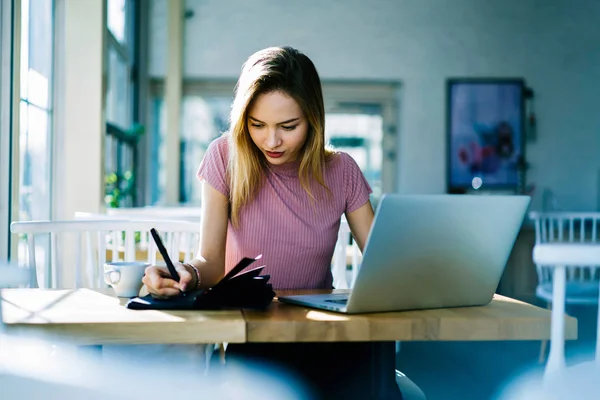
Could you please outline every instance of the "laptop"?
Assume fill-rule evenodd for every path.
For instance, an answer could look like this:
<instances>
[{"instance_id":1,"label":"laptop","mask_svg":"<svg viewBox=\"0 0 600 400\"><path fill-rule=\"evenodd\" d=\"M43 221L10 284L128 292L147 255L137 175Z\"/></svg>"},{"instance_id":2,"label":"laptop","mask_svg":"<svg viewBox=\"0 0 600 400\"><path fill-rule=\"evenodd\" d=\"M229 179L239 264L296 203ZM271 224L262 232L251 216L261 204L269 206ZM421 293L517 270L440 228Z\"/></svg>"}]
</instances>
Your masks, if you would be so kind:
<instances>
[{"instance_id":1,"label":"laptop","mask_svg":"<svg viewBox=\"0 0 600 400\"><path fill-rule=\"evenodd\" d=\"M492 300L530 203L530 196L504 195L411 195L385 194L378 205L363 253L363 258L353 289L348 293L293 295L277 298L282 302L349 314L486 305Z\"/></svg>"}]
</instances>

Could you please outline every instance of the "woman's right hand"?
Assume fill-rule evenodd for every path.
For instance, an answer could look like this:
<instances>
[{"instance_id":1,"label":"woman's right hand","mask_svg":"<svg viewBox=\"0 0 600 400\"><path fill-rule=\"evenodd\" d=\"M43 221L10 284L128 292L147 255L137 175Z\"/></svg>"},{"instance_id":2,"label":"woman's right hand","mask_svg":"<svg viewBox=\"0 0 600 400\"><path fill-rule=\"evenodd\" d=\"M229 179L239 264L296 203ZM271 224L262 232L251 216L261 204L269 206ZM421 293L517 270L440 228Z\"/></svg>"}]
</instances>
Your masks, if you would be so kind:
<instances>
[{"instance_id":1,"label":"woman's right hand","mask_svg":"<svg viewBox=\"0 0 600 400\"><path fill-rule=\"evenodd\" d=\"M192 271L186 266L180 263L176 263L175 267L180 277L179 283L172 279L170 273L166 267L151 266L146 268L142 281L146 286L149 293L156 298L165 298L177 296L181 293L194 288L194 280L196 279Z\"/></svg>"}]
</instances>

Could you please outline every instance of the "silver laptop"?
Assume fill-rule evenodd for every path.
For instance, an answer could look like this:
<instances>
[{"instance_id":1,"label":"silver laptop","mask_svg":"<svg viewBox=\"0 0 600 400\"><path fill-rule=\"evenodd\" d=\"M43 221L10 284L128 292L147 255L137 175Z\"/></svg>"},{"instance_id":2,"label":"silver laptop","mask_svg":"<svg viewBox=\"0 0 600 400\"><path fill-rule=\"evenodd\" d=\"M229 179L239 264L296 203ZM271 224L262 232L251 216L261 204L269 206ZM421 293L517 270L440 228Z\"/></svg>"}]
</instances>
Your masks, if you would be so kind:
<instances>
[{"instance_id":1,"label":"silver laptop","mask_svg":"<svg viewBox=\"0 0 600 400\"><path fill-rule=\"evenodd\" d=\"M530 202L530 197L505 195L409 195L387 194L381 198L365 247L363 259L353 289L347 294L300 295L279 297L279 301L350 314L356 313L379 312L484 305L490 302L495 292Z\"/></svg>"}]
</instances>

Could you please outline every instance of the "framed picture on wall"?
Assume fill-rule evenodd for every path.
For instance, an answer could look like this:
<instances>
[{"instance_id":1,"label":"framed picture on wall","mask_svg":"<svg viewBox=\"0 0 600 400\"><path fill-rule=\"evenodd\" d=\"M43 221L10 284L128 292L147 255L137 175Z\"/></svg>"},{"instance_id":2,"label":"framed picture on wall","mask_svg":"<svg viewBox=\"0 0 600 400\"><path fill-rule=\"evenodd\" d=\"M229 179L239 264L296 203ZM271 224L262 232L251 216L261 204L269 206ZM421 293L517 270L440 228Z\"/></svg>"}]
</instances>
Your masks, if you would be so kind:
<instances>
[{"instance_id":1,"label":"framed picture on wall","mask_svg":"<svg viewBox=\"0 0 600 400\"><path fill-rule=\"evenodd\" d=\"M521 166L524 160L525 86L523 79L501 78L454 78L447 81L447 129L448 169L447 184L449 193L463 193L468 190L519 189Z\"/></svg>"}]
</instances>

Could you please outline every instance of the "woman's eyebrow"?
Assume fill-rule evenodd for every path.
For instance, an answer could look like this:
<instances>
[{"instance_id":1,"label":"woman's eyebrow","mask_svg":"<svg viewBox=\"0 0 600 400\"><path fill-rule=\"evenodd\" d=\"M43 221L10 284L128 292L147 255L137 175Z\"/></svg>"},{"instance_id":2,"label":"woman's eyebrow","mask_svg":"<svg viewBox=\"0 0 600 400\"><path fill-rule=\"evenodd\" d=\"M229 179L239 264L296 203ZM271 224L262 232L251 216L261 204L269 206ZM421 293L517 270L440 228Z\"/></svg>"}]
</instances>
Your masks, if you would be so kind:
<instances>
[{"instance_id":1,"label":"woman's eyebrow","mask_svg":"<svg viewBox=\"0 0 600 400\"><path fill-rule=\"evenodd\" d=\"M279 122L278 125L281 125L293 122L300 119L298 118L300 117L296 117L285 121ZM248 118L256 122L260 123L265 124L264 122L257 119L251 116L248 116Z\"/></svg>"}]
</instances>

